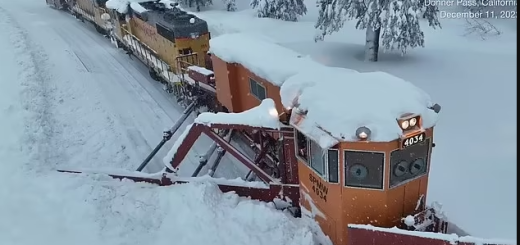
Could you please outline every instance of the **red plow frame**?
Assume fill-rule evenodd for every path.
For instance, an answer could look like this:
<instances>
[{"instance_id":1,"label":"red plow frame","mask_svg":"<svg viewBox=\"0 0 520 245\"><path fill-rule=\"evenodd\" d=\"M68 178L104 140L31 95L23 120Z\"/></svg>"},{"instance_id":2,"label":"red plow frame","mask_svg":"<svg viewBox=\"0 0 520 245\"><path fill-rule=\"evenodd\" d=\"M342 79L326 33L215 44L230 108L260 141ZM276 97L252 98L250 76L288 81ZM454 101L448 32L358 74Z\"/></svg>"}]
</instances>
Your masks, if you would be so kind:
<instances>
[{"instance_id":1,"label":"red plow frame","mask_svg":"<svg viewBox=\"0 0 520 245\"><path fill-rule=\"evenodd\" d=\"M249 197L256 200L270 202L277 198L290 200L293 206L298 206L300 196L297 167L297 163L291 154L294 154L294 146L293 129L288 127L278 130L240 125L212 124L211 127L202 124L194 123L188 130L184 137L178 139L177 141L181 141L170 163L163 173L155 175L137 174L128 173L128 175L112 174L106 174L116 179L129 179L135 182L144 182L154 184L161 186L167 186L175 184L181 184L190 182L190 177L177 177L175 173L193 145L202 134L206 135L219 145L223 150L224 153L228 152L249 169L261 180L266 183L265 187L242 185L237 185L230 183L216 181L221 191L226 192L232 191L241 196ZM283 142L283 148L280 154L280 159L284 159L278 164L278 168L281 174L281 178L274 178L261 168L265 163L267 155L267 145L261 144L263 137L258 138L261 146L254 160L250 159L243 153L231 144L223 137L213 131L214 129L230 131L254 131L256 136L268 134L269 135L278 135ZM81 171L59 170L60 172L73 173L83 173ZM168 139L172 136L168 133Z\"/></svg>"},{"instance_id":2,"label":"red plow frame","mask_svg":"<svg viewBox=\"0 0 520 245\"><path fill-rule=\"evenodd\" d=\"M200 182L196 176L190 177L179 177L175 173L193 145L202 134L206 135L222 148L222 154L229 153L250 170L261 180L266 183L265 186L241 184L230 182L215 180L222 192L234 192L238 195L265 202L271 202L276 198L290 202L292 208L288 209L294 216L298 217L302 214L299 209L300 194L297 165L294 155L294 130L288 126L280 129L273 129L247 126L243 125L214 124L210 126L198 123L193 123L176 142L178 146L168 166L163 173L157 174L106 174L116 179L127 179L137 182L144 182L164 186L194 182ZM415 225L410 228L403 224L402 229L373 227L366 225L349 225L347 245L484 245L511 245L516 243L496 241L485 241L480 239L468 237L460 237L454 234L442 234L447 232L447 222L437 216L434 208L429 208L414 215ZM253 161L231 144L229 140L215 132L215 129L230 132L253 133L252 137L255 143L260 146ZM280 178L274 178L263 169L266 161L273 161L267 157L268 145L261 142L270 137L278 138L282 146L278 156L279 162L277 166L280 172ZM168 131L158 147L162 146L164 141L170 139L174 132ZM83 173L80 171L59 170L60 172L75 173ZM152 153L147 159L151 158L156 153Z\"/></svg>"}]
</instances>

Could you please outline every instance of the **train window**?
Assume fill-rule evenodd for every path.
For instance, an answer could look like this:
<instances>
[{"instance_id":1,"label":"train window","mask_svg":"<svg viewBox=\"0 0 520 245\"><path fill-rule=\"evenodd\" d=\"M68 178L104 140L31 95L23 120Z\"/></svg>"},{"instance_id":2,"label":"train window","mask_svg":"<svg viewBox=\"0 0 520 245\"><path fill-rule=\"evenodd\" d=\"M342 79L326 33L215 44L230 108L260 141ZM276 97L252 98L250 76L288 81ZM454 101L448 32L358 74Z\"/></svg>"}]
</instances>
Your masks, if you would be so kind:
<instances>
[{"instance_id":1,"label":"train window","mask_svg":"<svg viewBox=\"0 0 520 245\"><path fill-rule=\"evenodd\" d=\"M397 186L409 180L425 175L427 172L428 166L428 162L430 147L430 138L425 141L420 143L406 148L401 150L397 150L392 152L390 158L390 188Z\"/></svg>"},{"instance_id":2,"label":"train window","mask_svg":"<svg viewBox=\"0 0 520 245\"><path fill-rule=\"evenodd\" d=\"M188 55L194 52L192 50L191 48L186 48L184 49L179 49L179 54L182 55Z\"/></svg>"},{"instance_id":3,"label":"train window","mask_svg":"<svg viewBox=\"0 0 520 245\"><path fill-rule=\"evenodd\" d=\"M329 149L328 152L327 156L328 172L328 181L332 183L338 183L339 181L339 151L336 149Z\"/></svg>"},{"instance_id":4,"label":"train window","mask_svg":"<svg viewBox=\"0 0 520 245\"><path fill-rule=\"evenodd\" d=\"M297 156L301 158L307 163L308 163L308 146L307 148L308 143L308 139L305 135L300 132L296 130L295 129L296 135L296 148Z\"/></svg>"},{"instance_id":5,"label":"train window","mask_svg":"<svg viewBox=\"0 0 520 245\"><path fill-rule=\"evenodd\" d=\"M311 140L309 142L309 155L311 168L312 168L322 176L326 176L325 173L325 152L318 144Z\"/></svg>"},{"instance_id":6,"label":"train window","mask_svg":"<svg viewBox=\"0 0 520 245\"><path fill-rule=\"evenodd\" d=\"M349 187L356 187L376 189L383 189L384 163L384 153L371 152L353 151L345 151L345 185Z\"/></svg>"},{"instance_id":7,"label":"train window","mask_svg":"<svg viewBox=\"0 0 520 245\"><path fill-rule=\"evenodd\" d=\"M250 86L250 93L258 99L260 100L264 100L267 96L266 95L266 88L256 81L250 78L249 80Z\"/></svg>"}]
</instances>

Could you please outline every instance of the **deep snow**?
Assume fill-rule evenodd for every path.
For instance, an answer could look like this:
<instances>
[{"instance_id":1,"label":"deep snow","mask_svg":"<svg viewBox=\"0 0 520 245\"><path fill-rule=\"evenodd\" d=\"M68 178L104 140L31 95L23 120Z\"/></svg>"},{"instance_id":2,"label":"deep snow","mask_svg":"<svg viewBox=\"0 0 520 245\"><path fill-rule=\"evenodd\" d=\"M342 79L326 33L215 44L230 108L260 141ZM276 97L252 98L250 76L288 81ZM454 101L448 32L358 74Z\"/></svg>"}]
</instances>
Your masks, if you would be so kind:
<instances>
[{"instance_id":1,"label":"deep snow","mask_svg":"<svg viewBox=\"0 0 520 245\"><path fill-rule=\"evenodd\" d=\"M23 0L14 2L0 1L0 63L0 133L3 137L0 141L0 244L10 245L39 244L169 244L173 242L177 244L314 244L312 231L307 221L295 219L274 209L272 205L241 199L232 194L222 194L213 183L197 183L165 188L141 184L129 184L98 176L69 175L55 172L55 168L72 168L77 167L134 169L156 140L160 139L161 131L171 125L178 115L178 108L171 107L152 87L138 83L149 80L127 58L110 47L109 42L72 17L47 7L44 1Z\"/></svg>"}]
</instances>

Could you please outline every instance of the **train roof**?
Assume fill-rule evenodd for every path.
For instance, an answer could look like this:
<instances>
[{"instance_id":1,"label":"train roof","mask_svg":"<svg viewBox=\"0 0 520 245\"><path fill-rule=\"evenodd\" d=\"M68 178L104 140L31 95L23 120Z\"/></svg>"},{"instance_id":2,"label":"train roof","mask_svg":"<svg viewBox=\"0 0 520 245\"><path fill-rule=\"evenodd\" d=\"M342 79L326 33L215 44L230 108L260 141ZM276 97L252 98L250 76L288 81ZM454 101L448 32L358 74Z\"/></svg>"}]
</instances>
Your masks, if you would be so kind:
<instances>
[{"instance_id":1,"label":"train roof","mask_svg":"<svg viewBox=\"0 0 520 245\"><path fill-rule=\"evenodd\" d=\"M115 9L121 13L129 13L157 28L157 33L170 41L175 42L175 38L194 38L209 32L207 22L192 14L188 13L177 7L173 2L166 0L113 0L109 0L106 5L108 8Z\"/></svg>"},{"instance_id":2,"label":"train roof","mask_svg":"<svg viewBox=\"0 0 520 245\"><path fill-rule=\"evenodd\" d=\"M124 14L128 13L129 9L129 7L136 11L142 10L141 8L140 10L138 3L142 2L146 2L150 0L108 0L105 4L106 8L113 9L122 14ZM133 9L132 5L137 8Z\"/></svg>"},{"instance_id":3,"label":"train roof","mask_svg":"<svg viewBox=\"0 0 520 245\"><path fill-rule=\"evenodd\" d=\"M411 83L387 73L383 72L373 72L363 73L343 68L327 67L284 47L279 46L267 38L251 36L238 33L222 35L212 39L210 45L210 51L224 61L232 63L239 63L252 72L280 87L280 93L283 105L306 112L304 119L296 126L300 131L313 139L324 148L328 148L342 141L351 141L356 139L356 130L363 126L368 127L372 133L370 140L384 142L392 141L399 138L403 133L395 119L406 113L415 113L422 116L424 128L433 127L437 120L437 114L429 108L433 105L429 95ZM292 120L297 113L293 113Z\"/></svg>"},{"instance_id":4,"label":"train roof","mask_svg":"<svg viewBox=\"0 0 520 245\"><path fill-rule=\"evenodd\" d=\"M281 86L287 78L303 70L310 69L314 69L323 65L316 62L309 57L305 57L299 53L276 44L267 37L259 35L247 35L239 33L234 33L219 36L210 40L210 53L214 54L223 60L229 63L238 63L242 65L258 76L267 80L277 86Z\"/></svg>"}]
</instances>

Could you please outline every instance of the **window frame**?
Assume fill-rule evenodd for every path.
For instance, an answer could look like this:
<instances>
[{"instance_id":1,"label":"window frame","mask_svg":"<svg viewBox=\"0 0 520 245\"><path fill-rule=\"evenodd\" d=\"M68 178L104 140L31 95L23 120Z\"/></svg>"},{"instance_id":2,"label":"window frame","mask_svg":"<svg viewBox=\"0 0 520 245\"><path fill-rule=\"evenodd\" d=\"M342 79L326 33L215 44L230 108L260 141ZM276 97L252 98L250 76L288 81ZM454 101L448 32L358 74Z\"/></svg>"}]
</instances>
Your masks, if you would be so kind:
<instances>
[{"instance_id":1,"label":"window frame","mask_svg":"<svg viewBox=\"0 0 520 245\"><path fill-rule=\"evenodd\" d=\"M325 176L328 176L328 170L327 172L328 165L326 161L327 159L328 151L327 152L327 154L325 154L325 150L329 150L328 149L324 149L320 147L317 143L309 139L307 143L309 147L308 146L309 156L309 166L317 173L325 178ZM319 173L321 172L313 166L313 162L312 151L313 147L318 147L321 153L321 155L320 159L322 160L323 168L323 173Z\"/></svg>"},{"instance_id":2,"label":"window frame","mask_svg":"<svg viewBox=\"0 0 520 245\"><path fill-rule=\"evenodd\" d=\"M431 137L425 139L424 143L427 143L426 157L424 158L426 162L426 169L424 173L423 173L401 181L394 185L393 186L391 182L393 174L392 159L392 154L395 152L401 151L404 149L397 149L391 152L390 151L389 160L389 170L388 187L389 189L393 189L420 178L425 176L429 174L430 166L430 162L432 147L432 143L433 141ZM410 146L410 148L405 148L404 150L410 149L411 148L418 145L413 145L415 146ZM414 158L416 159L414 160L418 159L420 158Z\"/></svg>"},{"instance_id":3,"label":"window frame","mask_svg":"<svg viewBox=\"0 0 520 245\"><path fill-rule=\"evenodd\" d=\"M326 160L326 167L327 179L328 183L333 184L339 184L340 182L340 157L341 159L340 150L338 149L332 148L328 148L330 149L327 149ZM336 152L337 156L336 170L336 180L335 182L331 182L330 173L330 167L331 165L329 161L329 153L332 151Z\"/></svg>"},{"instance_id":4,"label":"window frame","mask_svg":"<svg viewBox=\"0 0 520 245\"><path fill-rule=\"evenodd\" d=\"M267 88L259 82L254 79L250 77L249 78L249 87L250 87L249 91L252 96L261 101L267 98ZM254 83L257 88L259 87L263 89L263 94L264 98L261 98L254 92L252 84L253 85Z\"/></svg>"},{"instance_id":5,"label":"window frame","mask_svg":"<svg viewBox=\"0 0 520 245\"><path fill-rule=\"evenodd\" d=\"M324 156L324 172L325 173L321 174L312 167L311 163L309 142L313 142L308 136L294 128L294 136L295 134L294 141L295 155L297 160L303 162L308 168L322 179L328 183L333 184L339 184L341 181L341 176L340 172L341 164L341 156L339 148L329 148L325 150L327 151ZM330 182L329 156L329 151L336 151L338 155L337 164L337 182ZM299 133L305 137L306 141L306 149L307 159L305 159L299 155L298 136ZM316 142L315 144L319 146Z\"/></svg>"},{"instance_id":6,"label":"window frame","mask_svg":"<svg viewBox=\"0 0 520 245\"><path fill-rule=\"evenodd\" d=\"M343 167L342 165L343 171L343 187L347 188L358 189L370 190L379 191L385 191L387 187L386 182L386 172L387 152L383 151L370 151L360 150L347 149L343 150ZM348 154L347 155L348 152L352 152L373 153L382 154L382 156L383 160L381 164L382 168L381 173L382 174L381 187L368 187L354 186L348 185L347 177L348 173L348 169L347 168L348 162L346 158Z\"/></svg>"},{"instance_id":7,"label":"window frame","mask_svg":"<svg viewBox=\"0 0 520 245\"><path fill-rule=\"evenodd\" d=\"M307 136L296 129L294 127L294 133L295 137L294 138L295 154L297 159L303 162L310 167L308 158L309 154L308 142L309 140ZM300 151L299 146L298 142L299 144L298 134L300 134L304 136L305 137L306 147L306 152L304 152L308 155L306 155L307 159L303 158L299 153Z\"/></svg>"}]
</instances>

